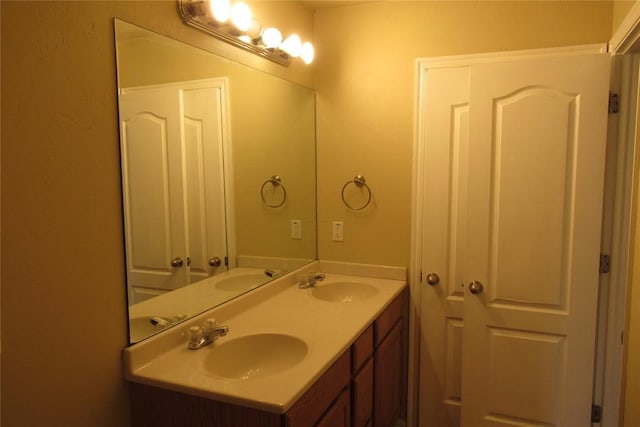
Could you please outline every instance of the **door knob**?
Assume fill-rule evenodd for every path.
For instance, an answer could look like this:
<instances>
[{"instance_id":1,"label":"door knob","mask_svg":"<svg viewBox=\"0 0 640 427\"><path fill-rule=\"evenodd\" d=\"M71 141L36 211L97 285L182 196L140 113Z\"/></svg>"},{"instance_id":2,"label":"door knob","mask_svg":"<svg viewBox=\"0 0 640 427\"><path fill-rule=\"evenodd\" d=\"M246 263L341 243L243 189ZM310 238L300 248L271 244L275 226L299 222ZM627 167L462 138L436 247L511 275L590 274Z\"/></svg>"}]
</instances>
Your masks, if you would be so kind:
<instances>
[{"instance_id":1,"label":"door knob","mask_svg":"<svg viewBox=\"0 0 640 427\"><path fill-rule=\"evenodd\" d=\"M426 280L427 284L431 286L434 286L438 284L440 279L437 273L429 273L428 275L427 273Z\"/></svg>"},{"instance_id":2,"label":"door knob","mask_svg":"<svg viewBox=\"0 0 640 427\"><path fill-rule=\"evenodd\" d=\"M211 258L208 262L209 266L214 267L219 267L221 264L221 260L218 256Z\"/></svg>"},{"instance_id":3,"label":"door knob","mask_svg":"<svg viewBox=\"0 0 640 427\"><path fill-rule=\"evenodd\" d=\"M179 267L183 266L184 262L180 257L175 257L171 262L171 266L174 267Z\"/></svg>"},{"instance_id":4,"label":"door knob","mask_svg":"<svg viewBox=\"0 0 640 427\"><path fill-rule=\"evenodd\" d=\"M481 282L477 281L472 281L469 285L469 289L472 294L477 295L483 292L483 286Z\"/></svg>"}]
</instances>

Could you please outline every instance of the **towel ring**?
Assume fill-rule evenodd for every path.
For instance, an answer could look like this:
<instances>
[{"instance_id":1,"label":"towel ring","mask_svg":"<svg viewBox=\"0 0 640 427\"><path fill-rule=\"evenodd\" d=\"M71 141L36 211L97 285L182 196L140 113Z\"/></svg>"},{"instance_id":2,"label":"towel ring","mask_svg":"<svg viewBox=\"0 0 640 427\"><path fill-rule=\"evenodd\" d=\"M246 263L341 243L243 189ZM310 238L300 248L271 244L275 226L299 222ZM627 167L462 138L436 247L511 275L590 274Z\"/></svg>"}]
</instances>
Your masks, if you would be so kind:
<instances>
[{"instance_id":1,"label":"towel ring","mask_svg":"<svg viewBox=\"0 0 640 427\"><path fill-rule=\"evenodd\" d=\"M281 181L281 179L278 175L274 175L263 183L260 191L262 202L267 206L271 208L277 208L282 206L285 202L287 198L287 193L285 188ZM274 188L280 187L282 189L283 193L282 199L280 203L274 204L269 203L265 198L264 192L265 188L270 182Z\"/></svg>"},{"instance_id":2,"label":"towel ring","mask_svg":"<svg viewBox=\"0 0 640 427\"><path fill-rule=\"evenodd\" d=\"M351 210L361 210L365 208L370 204L372 197L372 193L370 188L366 182L366 178L361 175L356 175L352 181L349 181L343 186L341 194L343 203ZM359 188L365 187L368 193L368 198L365 204L360 207L353 207L346 201L345 196L345 191L349 184L355 184Z\"/></svg>"}]
</instances>

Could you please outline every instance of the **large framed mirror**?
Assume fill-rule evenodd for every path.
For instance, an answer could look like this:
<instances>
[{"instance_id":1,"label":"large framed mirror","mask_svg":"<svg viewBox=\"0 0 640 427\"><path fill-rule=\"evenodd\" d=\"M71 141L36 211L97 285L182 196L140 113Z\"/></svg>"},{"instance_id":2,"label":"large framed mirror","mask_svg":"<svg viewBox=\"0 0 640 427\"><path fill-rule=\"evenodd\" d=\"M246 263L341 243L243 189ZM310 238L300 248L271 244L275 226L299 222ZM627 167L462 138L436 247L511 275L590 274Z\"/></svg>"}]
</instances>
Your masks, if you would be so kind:
<instances>
[{"instance_id":1,"label":"large framed mirror","mask_svg":"<svg viewBox=\"0 0 640 427\"><path fill-rule=\"evenodd\" d=\"M247 292L281 275L316 259L315 95L313 90L120 20L115 20L122 178L130 336L132 344L177 323Z\"/></svg>"}]
</instances>

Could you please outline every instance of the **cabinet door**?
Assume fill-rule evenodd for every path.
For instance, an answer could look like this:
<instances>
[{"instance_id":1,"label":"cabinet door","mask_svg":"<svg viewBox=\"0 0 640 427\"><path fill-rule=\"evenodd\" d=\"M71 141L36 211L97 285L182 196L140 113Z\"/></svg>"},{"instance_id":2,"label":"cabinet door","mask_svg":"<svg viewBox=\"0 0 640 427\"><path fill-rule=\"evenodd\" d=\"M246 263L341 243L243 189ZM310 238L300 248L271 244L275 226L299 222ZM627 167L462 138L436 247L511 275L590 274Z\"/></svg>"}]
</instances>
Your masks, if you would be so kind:
<instances>
[{"instance_id":1,"label":"cabinet door","mask_svg":"<svg viewBox=\"0 0 640 427\"><path fill-rule=\"evenodd\" d=\"M373 363L373 359L369 359L358 373L353 377L352 384L352 395L353 427L365 427L370 425L372 416L373 406L373 378L374 372Z\"/></svg>"},{"instance_id":2,"label":"cabinet door","mask_svg":"<svg viewBox=\"0 0 640 427\"><path fill-rule=\"evenodd\" d=\"M403 322L399 321L377 349L374 358L374 427L388 427L393 425L397 419L401 418L403 414L403 404L405 400L403 343Z\"/></svg>"},{"instance_id":3,"label":"cabinet door","mask_svg":"<svg viewBox=\"0 0 640 427\"><path fill-rule=\"evenodd\" d=\"M316 425L316 427L350 427L350 391L347 387L340 395L327 412Z\"/></svg>"}]
</instances>

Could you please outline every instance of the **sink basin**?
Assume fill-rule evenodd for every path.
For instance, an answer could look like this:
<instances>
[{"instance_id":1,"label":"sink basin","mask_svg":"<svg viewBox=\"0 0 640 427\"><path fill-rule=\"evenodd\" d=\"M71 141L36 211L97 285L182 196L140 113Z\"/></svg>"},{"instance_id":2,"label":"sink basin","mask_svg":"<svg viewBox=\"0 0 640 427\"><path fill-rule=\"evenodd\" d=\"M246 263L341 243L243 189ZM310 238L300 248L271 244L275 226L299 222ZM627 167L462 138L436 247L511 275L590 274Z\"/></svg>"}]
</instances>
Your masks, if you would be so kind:
<instances>
[{"instance_id":1,"label":"sink basin","mask_svg":"<svg viewBox=\"0 0 640 427\"><path fill-rule=\"evenodd\" d=\"M266 275L258 273L254 273L252 274L246 274L234 275L220 280L216 282L215 287L222 290L229 291L238 291L238 292L250 290L257 286L270 280Z\"/></svg>"},{"instance_id":2,"label":"sink basin","mask_svg":"<svg viewBox=\"0 0 640 427\"><path fill-rule=\"evenodd\" d=\"M331 282L315 286L311 291L312 296L319 299L331 302L349 303L363 300L371 297L377 294L378 290L374 287L368 284L359 282Z\"/></svg>"},{"instance_id":3,"label":"sink basin","mask_svg":"<svg viewBox=\"0 0 640 427\"><path fill-rule=\"evenodd\" d=\"M247 379L272 375L282 372L294 366L304 359L307 353L307 346L305 342L298 338L289 335L265 333L245 336L229 340L225 338L215 342L211 348L207 349L208 353L203 363L204 370L214 375L232 379Z\"/></svg>"}]
</instances>

